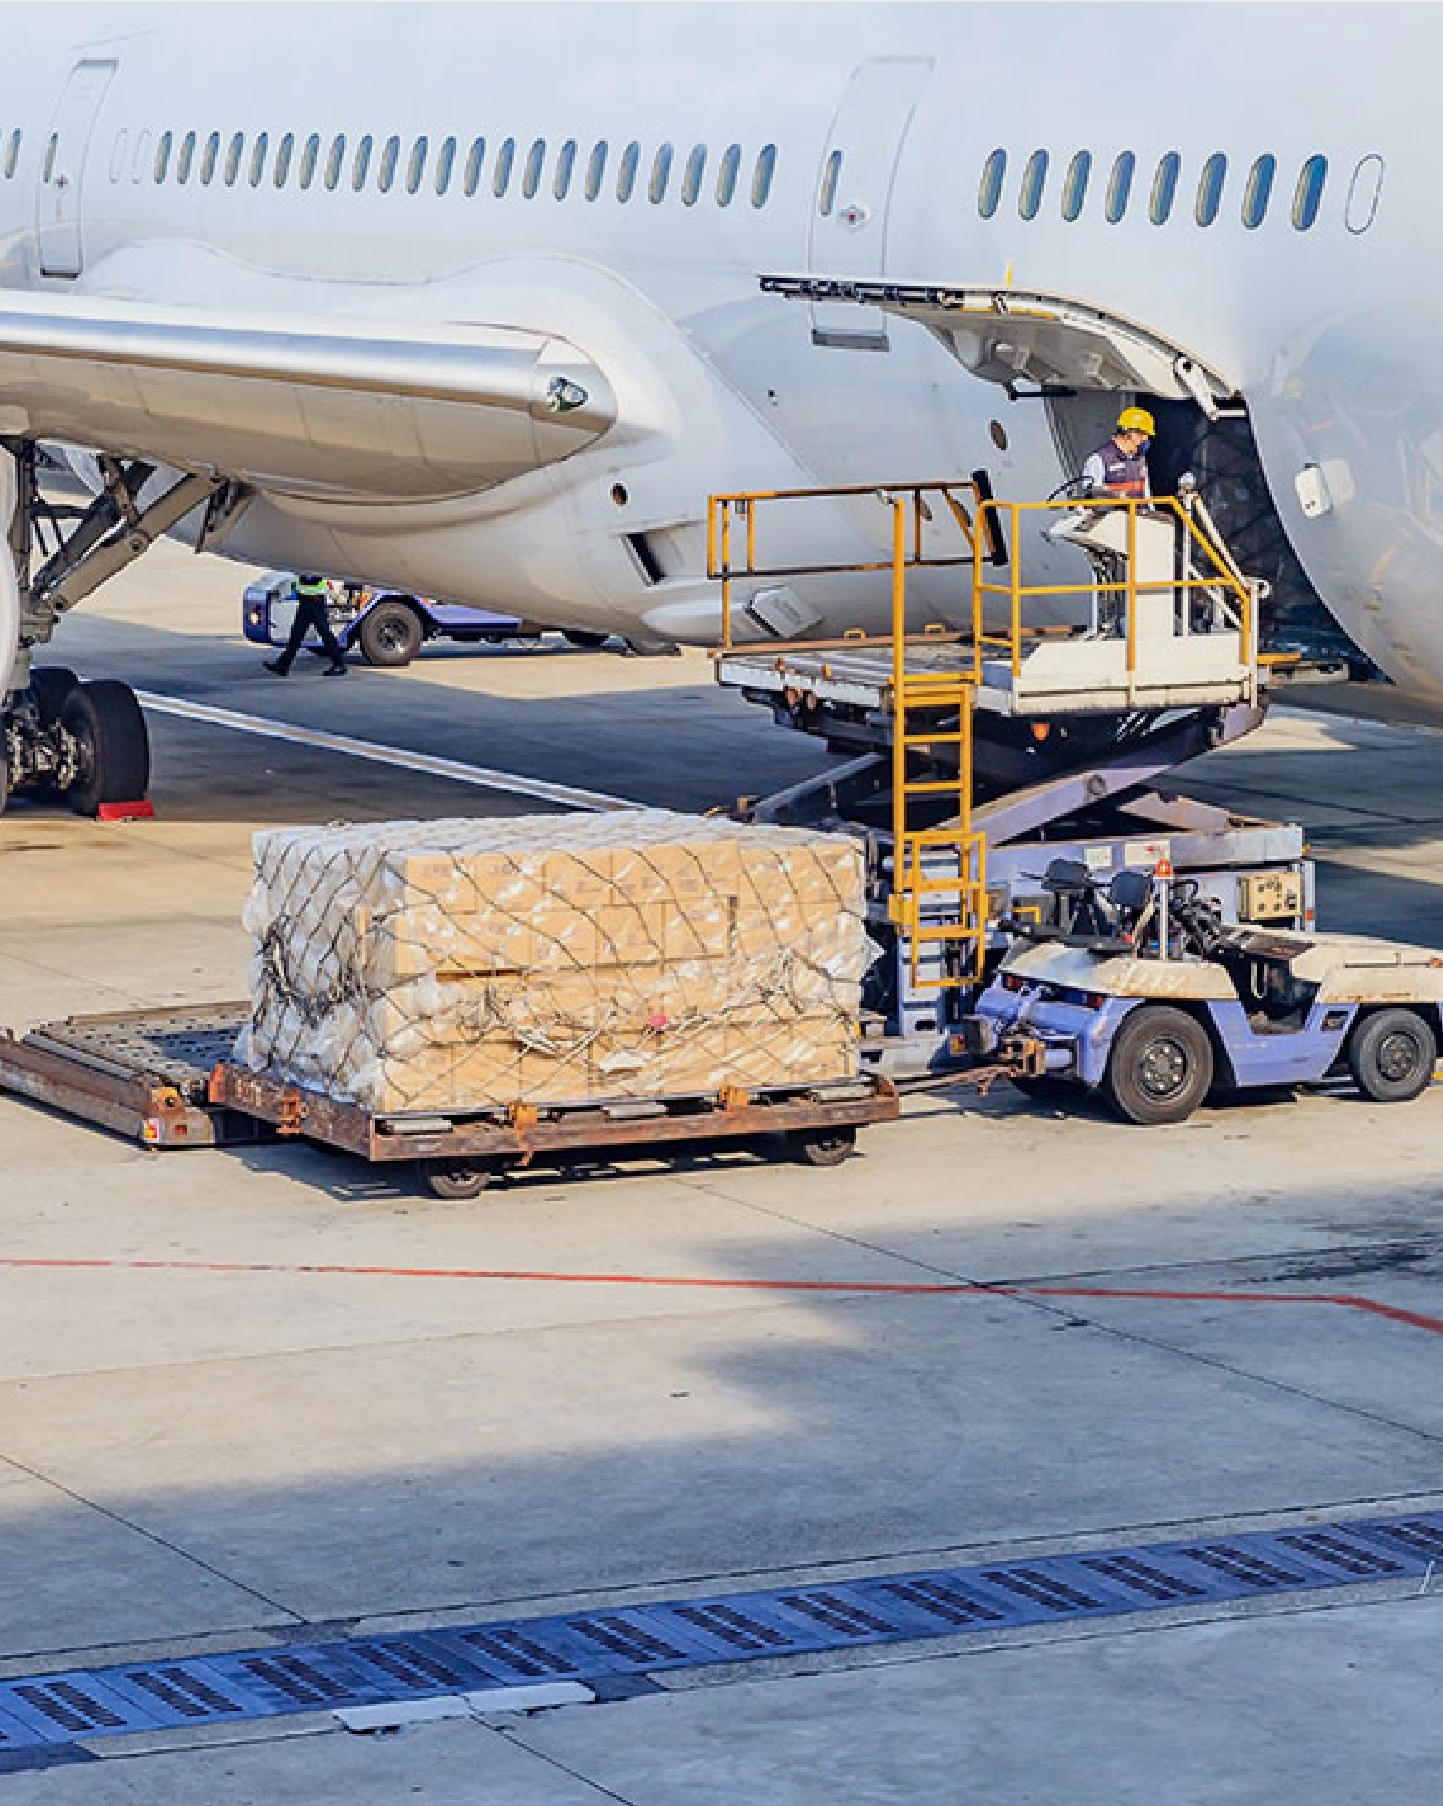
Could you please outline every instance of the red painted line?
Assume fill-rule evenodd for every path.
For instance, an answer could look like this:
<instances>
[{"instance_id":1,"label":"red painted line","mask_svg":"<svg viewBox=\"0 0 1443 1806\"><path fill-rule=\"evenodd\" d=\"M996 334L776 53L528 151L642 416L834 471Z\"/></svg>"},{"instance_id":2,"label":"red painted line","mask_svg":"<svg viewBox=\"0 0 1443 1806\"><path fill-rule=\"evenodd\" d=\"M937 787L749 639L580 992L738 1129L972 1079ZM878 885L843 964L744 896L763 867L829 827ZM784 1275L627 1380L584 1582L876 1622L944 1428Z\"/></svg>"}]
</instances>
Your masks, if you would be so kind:
<instances>
[{"instance_id":1,"label":"red painted line","mask_svg":"<svg viewBox=\"0 0 1443 1806\"><path fill-rule=\"evenodd\" d=\"M963 1282L890 1282L573 1272L520 1269L442 1268L326 1263L284 1263L133 1258L0 1256L0 1269L78 1271L162 1271L232 1275L329 1276L508 1282L846 1295L1083 1298L1161 1302L1207 1302L1231 1305L1321 1305L1356 1310L1443 1337L1443 1319L1358 1295L1275 1291L1237 1292L1172 1288L1126 1288L1095 1286L975 1284Z\"/></svg>"}]
</instances>

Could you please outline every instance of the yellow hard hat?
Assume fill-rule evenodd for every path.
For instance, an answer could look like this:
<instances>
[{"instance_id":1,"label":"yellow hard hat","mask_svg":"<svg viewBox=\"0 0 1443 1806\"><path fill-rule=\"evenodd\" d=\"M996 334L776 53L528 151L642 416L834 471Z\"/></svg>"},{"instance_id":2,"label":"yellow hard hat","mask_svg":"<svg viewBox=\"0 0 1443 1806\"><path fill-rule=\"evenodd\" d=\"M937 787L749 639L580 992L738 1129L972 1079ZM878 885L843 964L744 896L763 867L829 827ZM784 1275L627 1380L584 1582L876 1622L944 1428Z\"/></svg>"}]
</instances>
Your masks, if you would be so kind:
<instances>
[{"instance_id":1,"label":"yellow hard hat","mask_svg":"<svg viewBox=\"0 0 1443 1806\"><path fill-rule=\"evenodd\" d=\"M1152 414L1141 407L1131 406L1122 411L1117 420L1117 430L1138 431L1150 438L1155 437L1156 427Z\"/></svg>"}]
</instances>

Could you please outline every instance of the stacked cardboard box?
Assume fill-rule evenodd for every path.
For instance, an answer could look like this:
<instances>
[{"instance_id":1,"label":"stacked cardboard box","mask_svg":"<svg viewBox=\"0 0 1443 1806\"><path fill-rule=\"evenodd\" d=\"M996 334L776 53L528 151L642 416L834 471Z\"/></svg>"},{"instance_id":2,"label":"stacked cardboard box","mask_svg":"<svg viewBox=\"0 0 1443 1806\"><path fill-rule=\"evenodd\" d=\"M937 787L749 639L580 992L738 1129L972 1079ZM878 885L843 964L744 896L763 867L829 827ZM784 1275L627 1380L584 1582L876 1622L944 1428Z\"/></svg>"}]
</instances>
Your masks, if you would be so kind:
<instances>
[{"instance_id":1,"label":"stacked cardboard box","mask_svg":"<svg viewBox=\"0 0 1443 1806\"><path fill-rule=\"evenodd\" d=\"M860 982L875 950L865 935L862 849L844 837L647 811L601 815L393 823L265 832L255 839L256 878L245 919L254 939L251 1022L240 1051L246 1062L382 1112L451 1111L491 1104L713 1093L727 1084L752 1090L849 1077L856 1071Z\"/></svg>"}]
</instances>

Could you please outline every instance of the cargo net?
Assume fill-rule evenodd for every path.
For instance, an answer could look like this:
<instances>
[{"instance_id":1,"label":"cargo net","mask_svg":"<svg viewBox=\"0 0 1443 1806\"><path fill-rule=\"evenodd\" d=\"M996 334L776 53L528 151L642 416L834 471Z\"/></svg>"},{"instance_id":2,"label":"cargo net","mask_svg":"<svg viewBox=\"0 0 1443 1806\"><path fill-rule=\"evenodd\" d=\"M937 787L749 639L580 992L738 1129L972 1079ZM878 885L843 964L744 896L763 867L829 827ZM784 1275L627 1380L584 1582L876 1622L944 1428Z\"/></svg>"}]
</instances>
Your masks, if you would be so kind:
<instances>
[{"instance_id":1,"label":"cargo net","mask_svg":"<svg viewBox=\"0 0 1443 1806\"><path fill-rule=\"evenodd\" d=\"M259 833L255 839L255 881L243 919L253 939L250 1022L237 1050L241 1062L384 1113L460 1111L501 1105L795 1088L856 1075L861 981L877 950L866 935L864 853L847 837L639 810L607 815L370 824Z\"/></svg>"}]
</instances>

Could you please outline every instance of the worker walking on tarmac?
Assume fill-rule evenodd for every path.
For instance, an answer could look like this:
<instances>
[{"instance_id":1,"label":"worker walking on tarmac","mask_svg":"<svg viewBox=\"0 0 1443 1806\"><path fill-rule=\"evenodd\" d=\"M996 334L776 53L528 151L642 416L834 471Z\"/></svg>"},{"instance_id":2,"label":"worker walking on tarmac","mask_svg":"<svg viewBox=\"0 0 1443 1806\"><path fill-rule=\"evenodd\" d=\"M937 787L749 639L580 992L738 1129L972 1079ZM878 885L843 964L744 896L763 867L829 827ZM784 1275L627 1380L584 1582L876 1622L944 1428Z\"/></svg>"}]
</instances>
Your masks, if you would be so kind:
<instances>
[{"instance_id":1,"label":"worker walking on tarmac","mask_svg":"<svg viewBox=\"0 0 1443 1806\"><path fill-rule=\"evenodd\" d=\"M1155 420L1149 411L1130 405L1120 413L1113 436L1086 459L1082 472L1082 482L1088 494L1096 498L1115 497L1146 502L1152 498L1145 454L1155 433Z\"/></svg>"},{"instance_id":2,"label":"worker walking on tarmac","mask_svg":"<svg viewBox=\"0 0 1443 1806\"><path fill-rule=\"evenodd\" d=\"M328 587L324 579L314 574L300 574L295 583L297 609L285 649L277 659L264 662L267 670L286 677L308 632L315 631L331 661L324 674L335 675L345 674L344 653L332 629L328 614Z\"/></svg>"}]
</instances>

